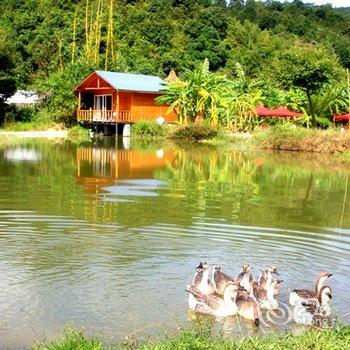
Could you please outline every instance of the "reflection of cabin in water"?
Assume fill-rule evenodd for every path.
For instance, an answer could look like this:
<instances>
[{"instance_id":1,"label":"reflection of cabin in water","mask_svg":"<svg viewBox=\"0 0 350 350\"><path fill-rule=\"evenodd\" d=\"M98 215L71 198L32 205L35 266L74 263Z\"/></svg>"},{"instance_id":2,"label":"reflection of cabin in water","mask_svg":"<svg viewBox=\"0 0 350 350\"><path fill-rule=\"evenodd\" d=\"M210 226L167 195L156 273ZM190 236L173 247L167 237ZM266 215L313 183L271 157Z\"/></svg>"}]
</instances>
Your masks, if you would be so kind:
<instances>
[{"instance_id":1,"label":"reflection of cabin in water","mask_svg":"<svg viewBox=\"0 0 350 350\"><path fill-rule=\"evenodd\" d=\"M174 152L170 151L158 150L152 153L148 152L143 152L132 150L111 149L101 148L86 147L77 149L77 180L78 184L82 185L87 192L94 193L102 192L104 187L111 185L117 180L140 179L152 179L156 170L165 168L167 164L171 163L175 157Z\"/></svg>"},{"instance_id":2,"label":"reflection of cabin in water","mask_svg":"<svg viewBox=\"0 0 350 350\"><path fill-rule=\"evenodd\" d=\"M76 90L78 94L78 102L77 119L93 125L99 125L103 124L104 126L113 125L114 127L118 124L122 125L132 123L141 120L155 120L159 117L164 117L167 123L171 123L175 121L176 116L174 112L167 114L168 106L164 104L160 105L155 102L155 98L161 95L161 90L165 89L164 83L159 77L146 75L100 71L94 71L77 86Z\"/></svg>"}]
</instances>

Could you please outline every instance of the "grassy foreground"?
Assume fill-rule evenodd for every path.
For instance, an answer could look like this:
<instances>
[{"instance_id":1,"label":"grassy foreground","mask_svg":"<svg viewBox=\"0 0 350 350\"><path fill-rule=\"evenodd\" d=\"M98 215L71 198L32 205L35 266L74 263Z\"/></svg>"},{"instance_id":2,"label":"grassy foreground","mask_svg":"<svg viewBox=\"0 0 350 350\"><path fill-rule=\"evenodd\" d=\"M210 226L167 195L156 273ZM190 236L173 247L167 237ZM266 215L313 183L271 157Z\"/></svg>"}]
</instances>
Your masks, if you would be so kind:
<instances>
[{"instance_id":1,"label":"grassy foreground","mask_svg":"<svg viewBox=\"0 0 350 350\"><path fill-rule=\"evenodd\" d=\"M38 342L31 348L34 350L113 350L121 349L130 350L134 349L147 350L160 350L181 349L202 350L207 349L212 350L216 349L221 350L237 349L238 350L249 350L253 349L258 350L280 349L299 350L337 350L350 349L350 326L344 325L337 325L334 328L322 331L310 330L305 332L298 336L290 333L283 336L270 336L262 338L253 337L245 340L228 340L221 337L211 337L208 331L185 330L174 336L159 339L159 340L142 343L134 342L127 342L112 346L106 346L97 338L89 338L81 331L75 330L68 328L55 340L49 343Z\"/></svg>"}]
</instances>

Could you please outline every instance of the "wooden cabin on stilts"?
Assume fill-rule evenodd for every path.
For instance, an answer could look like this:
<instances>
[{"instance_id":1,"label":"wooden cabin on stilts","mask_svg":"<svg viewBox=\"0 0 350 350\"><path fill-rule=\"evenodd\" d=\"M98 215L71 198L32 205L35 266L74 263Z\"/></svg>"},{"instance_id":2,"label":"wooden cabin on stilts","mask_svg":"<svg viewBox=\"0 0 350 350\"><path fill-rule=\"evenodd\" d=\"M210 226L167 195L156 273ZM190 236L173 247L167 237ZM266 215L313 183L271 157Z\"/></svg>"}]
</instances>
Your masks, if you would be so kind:
<instances>
[{"instance_id":1,"label":"wooden cabin on stilts","mask_svg":"<svg viewBox=\"0 0 350 350\"><path fill-rule=\"evenodd\" d=\"M163 117L167 123L173 123L176 118L175 112L167 113L169 107L164 104L157 104L154 99L159 96L166 87L163 80L158 77L154 76L126 73L103 71L96 70L83 80L76 88L78 99L77 119L86 123L93 127L96 132L102 132L106 135L117 134L121 134L126 126L141 120L151 120L155 121L158 117Z\"/></svg>"}]
</instances>

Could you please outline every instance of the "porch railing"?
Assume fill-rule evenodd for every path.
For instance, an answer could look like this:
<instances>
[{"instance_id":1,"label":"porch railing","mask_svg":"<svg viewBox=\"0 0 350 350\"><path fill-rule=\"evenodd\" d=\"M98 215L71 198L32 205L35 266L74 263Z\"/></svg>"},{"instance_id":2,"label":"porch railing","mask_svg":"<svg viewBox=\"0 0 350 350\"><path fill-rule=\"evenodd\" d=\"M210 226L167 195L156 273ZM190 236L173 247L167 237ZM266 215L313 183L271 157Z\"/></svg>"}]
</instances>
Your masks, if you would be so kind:
<instances>
[{"instance_id":1,"label":"porch railing","mask_svg":"<svg viewBox=\"0 0 350 350\"><path fill-rule=\"evenodd\" d=\"M92 110L78 110L77 113L77 119L82 121L93 122L103 122L107 123L112 122L132 122L132 113L129 111L119 111L119 112L111 110L94 110L90 109Z\"/></svg>"}]
</instances>

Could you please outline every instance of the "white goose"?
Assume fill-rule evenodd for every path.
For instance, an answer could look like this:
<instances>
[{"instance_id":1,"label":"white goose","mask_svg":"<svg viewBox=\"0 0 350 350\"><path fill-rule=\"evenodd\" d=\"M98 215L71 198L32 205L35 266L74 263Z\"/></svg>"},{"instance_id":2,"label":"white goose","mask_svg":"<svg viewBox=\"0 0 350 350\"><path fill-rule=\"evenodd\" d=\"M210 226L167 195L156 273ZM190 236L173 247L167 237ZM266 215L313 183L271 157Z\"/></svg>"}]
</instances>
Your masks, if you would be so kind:
<instances>
[{"instance_id":1,"label":"white goose","mask_svg":"<svg viewBox=\"0 0 350 350\"><path fill-rule=\"evenodd\" d=\"M267 288L273 281L273 274L280 276L277 270L277 267L272 265L266 270L261 272L259 276L257 284L267 290ZM278 283L274 291L274 295L277 295L279 292L279 285Z\"/></svg>"},{"instance_id":2,"label":"white goose","mask_svg":"<svg viewBox=\"0 0 350 350\"><path fill-rule=\"evenodd\" d=\"M196 300L196 304L191 307L191 310L199 312L213 315L219 317L223 317L232 316L237 313L237 307L234 301L236 297L237 293L237 286L232 283L227 285L225 289L223 298L216 295L206 295L202 293L194 286L188 285L186 291L190 293L194 298Z\"/></svg>"},{"instance_id":3,"label":"white goose","mask_svg":"<svg viewBox=\"0 0 350 350\"><path fill-rule=\"evenodd\" d=\"M207 263L203 261L201 261L196 269L196 273L192 282L192 285L198 289L202 294L209 295L213 294L215 291L215 289L213 285L209 280L209 268ZM190 292L189 296L188 301L189 308L192 309L198 303Z\"/></svg>"}]
</instances>

